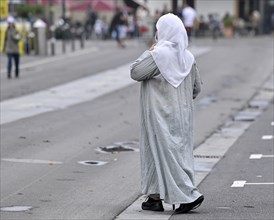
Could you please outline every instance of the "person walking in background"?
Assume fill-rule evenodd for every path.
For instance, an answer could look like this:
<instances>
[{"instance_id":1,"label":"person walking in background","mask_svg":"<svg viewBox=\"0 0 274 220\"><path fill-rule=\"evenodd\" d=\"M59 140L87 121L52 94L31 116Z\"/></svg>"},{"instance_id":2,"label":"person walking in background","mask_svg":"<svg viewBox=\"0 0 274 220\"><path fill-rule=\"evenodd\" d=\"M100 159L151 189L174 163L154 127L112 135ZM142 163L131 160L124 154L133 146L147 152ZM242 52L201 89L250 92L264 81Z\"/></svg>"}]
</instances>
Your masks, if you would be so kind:
<instances>
[{"instance_id":1,"label":"person walking in background","mask_svg":"<svg viewBox=\"0 0 274 220\"><path fill-rule=\"evenodd\" d=\"M7 76L9 80L11 78L12 66L12 61L14 58L15 66L15 77L18 78L19 76L19 59L20 55L19 54L19 50L18 43L21 37L20 37L19 33L16 29L15 24L15 19L11 16L7 17L8 27L5 34L4 43L4 50L3 50L7 55L8 57Z\"/></svg>"},{"instance_id":2,"label":"person walking in background","mask_svg":"<svg viewBox=\"0 0 274 220\"><path fill-rule=\"evenodd\" d=\"M185 28L186 29L189 40L191 40L192 33L196 18L196 11L186 3L184 3L183 6L182 13L182 17Z\"/></svg>"},{"instance_id":3,"label":"person walking in background","mask_svg":"<svg viewBox=\"0 0 274 220\"><path fill-rule=\"evenodd\" d=\"M124 40L125 40L127 32L127 19L123 12L118 7L116 13L114 16L111 23L110 28L110 32L113 39L116 39L117 42L120 47L125 48Z\"/></svg>"},{"instance_id":4,"label":"person walking in background","mask_svg":"<svg viewBox=\"0 0 274 220\"><path fill-rule=\"evenodd\" d=\"M250 18L253 31L253 35L255 35L255 36L259 34L259 28L261 17L261 16L258 10L254 10L251 15L251 18Z\"/></svg>"},{"instance_id":5,"label":"person walking in background","mask_svg":"<svg viewBox=\"0 0 274 220\"><path fill-rule=\"evenodd\" d=\"M160 211L164 211L161 199L168 204L172 204L174 209L176 204L180 206L175 210L175 214L186 213L193 209L197 208L204 200L203 196L194 185L193 130L193 116L194 118L193 101L201 91L201 81L195 59L191 52L187 50L188 42L187 34L184 26L180 18L170 13L160 17L156 25L157 31L155 38L157 42L148 50L143 53L131 66L131 79L141 82L140 105L140 117L141 125L140 146L141 168L141 185L142 193L148 195L147 200L142 203L142 210Z\"/></svg>"},{"instance_id":6,"label":"person walking in background","mask_svg":"<svg viewBox=\"0 0 274 220\"><path fill-rule=\"evenodd\" d=\"M127 39L127 24L128 26L127 15L125 13L121 12L119 16L118 23L118 38L117 42L118 40L118 45L123 48L125 48L126 47L125 42L126 37Z\"/></svg>"}]
</instances>

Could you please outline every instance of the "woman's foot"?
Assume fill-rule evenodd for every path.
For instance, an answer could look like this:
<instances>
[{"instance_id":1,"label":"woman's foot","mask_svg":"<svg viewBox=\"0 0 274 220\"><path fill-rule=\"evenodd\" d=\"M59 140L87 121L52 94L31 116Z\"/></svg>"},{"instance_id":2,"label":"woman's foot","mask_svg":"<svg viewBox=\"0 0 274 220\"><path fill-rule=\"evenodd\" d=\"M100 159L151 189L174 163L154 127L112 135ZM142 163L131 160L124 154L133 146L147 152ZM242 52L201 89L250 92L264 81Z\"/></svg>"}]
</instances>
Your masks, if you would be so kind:
<instances>
[{"instance_id":1,"label":"woman's foot","mask_svg":"<svg viewBox=\"0 0 274 220\"><path fill-rule=\"evenodd\" d=\"M193 202L191 203L185 204L181 204L178 209L175 210L175 214L181 214L189 212L191 210L198 208L200 206L204 199L204 196L203 195L201 196Z\"/></svg>"},{"instance_id":2,"label":"woman's foot","mask_svg":"<svg viewBox=\"0 0 274 220\"><path fill-rule=\"evenodd\" d=\"M162 206L162 202L159 198L159 200L155 200L151 198L148 196L145 202L142 203L142 208L143 210L158 211L164 211L163 204Z\"/></svg>"}]
</instances>

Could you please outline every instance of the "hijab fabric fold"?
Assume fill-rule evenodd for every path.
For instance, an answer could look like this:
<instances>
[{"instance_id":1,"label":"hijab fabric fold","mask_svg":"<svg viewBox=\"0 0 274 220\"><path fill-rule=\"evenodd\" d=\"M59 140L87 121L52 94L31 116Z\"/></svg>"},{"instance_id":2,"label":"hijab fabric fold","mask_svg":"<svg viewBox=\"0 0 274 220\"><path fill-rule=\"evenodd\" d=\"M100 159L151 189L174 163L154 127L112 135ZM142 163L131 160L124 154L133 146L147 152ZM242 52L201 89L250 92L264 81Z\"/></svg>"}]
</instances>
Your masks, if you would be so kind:
<instances>
[{"instance_id":1,"label":"hijab fabric fold","mask_svg":"<svg viewBox=\"0 0 274 220\"><path fill-rule=\"evenodd\" d=\"M182 83L185 78L190 72L193 64L195 60L193 54L187 49L188 45L188 39L186 31L182 21L181 22L180 18L171 13L161 16L156 24L158 36L158 41L153 50L150 51L153 58L162 75L170 84L176 88Z\"/></svg>"}]
</instances>

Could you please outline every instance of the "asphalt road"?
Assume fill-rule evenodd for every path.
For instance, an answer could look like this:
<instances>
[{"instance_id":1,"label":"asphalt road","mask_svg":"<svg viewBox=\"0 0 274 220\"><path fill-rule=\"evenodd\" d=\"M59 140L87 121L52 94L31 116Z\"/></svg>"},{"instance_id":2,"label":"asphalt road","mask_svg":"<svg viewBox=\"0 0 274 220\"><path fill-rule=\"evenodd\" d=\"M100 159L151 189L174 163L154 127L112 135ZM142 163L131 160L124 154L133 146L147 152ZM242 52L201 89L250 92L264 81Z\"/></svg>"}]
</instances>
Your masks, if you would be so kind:
<instances>
[{"instance_id":1,"label":"asphalt road","mask_svg":"<svg viewBox=\"0 0 274 220\"><path fill-rule=\"evenodd\" d=\"M139 152L123 152L115 154L107 153L98 153L95 149L99 147L105 147L121 141L138 141L138 105L139 85L136 83L127 87L104 95L99 98L78 104L65 109L53 111L1 125L1 207L22 206L28 206L32 207L29 211L21 212L13 212L1 211L1 219L112 219L121 212L139 196ZM201 143L235 114L247 105L249 99L254 96L273 71L271 37L228 40L222 39L216 42L209 40L195 40L192 45L198 48L209 47L209 52L197 58L197 62L201 73L204 84L202 93L196 102L196 122L195 147ZM98 50L85 53L85 54L41 65L22 71L21 78L17 80L11 80L1 79L1 102L17 97L46 89L123 65L134 60L143 51L145 47L133 44L125 50L120 50L113 44L107 45L94 45ZM102 166L87 166L77 163L84 160L97 160L109 163Z\"/></svg>"},{"instance_id":2,"label":"asphalt road","mask_svg":"<svg viewBox=\"0 0 274 220\"><path fill-rule=\"evenodd\" d=\"M273 117L273 102L270 107L261 115L227 152L225 158L216 165L209 175L199 186L205 197L205 201L198 209L183 216L175 215L171 218L173 220L178 219L216 219L220 220L237 219L245 220L250 219L259 220L270 220L274 218L274 174L273 170L274 166L274 148L273 150L274 139L262 139L263 136L270 135L274 136ZM231 187L235 181L246 181L247 184L242 187ZM264 156L259 159L250 159L250 155L261 154Z\"/></svg>"}]
</instances>

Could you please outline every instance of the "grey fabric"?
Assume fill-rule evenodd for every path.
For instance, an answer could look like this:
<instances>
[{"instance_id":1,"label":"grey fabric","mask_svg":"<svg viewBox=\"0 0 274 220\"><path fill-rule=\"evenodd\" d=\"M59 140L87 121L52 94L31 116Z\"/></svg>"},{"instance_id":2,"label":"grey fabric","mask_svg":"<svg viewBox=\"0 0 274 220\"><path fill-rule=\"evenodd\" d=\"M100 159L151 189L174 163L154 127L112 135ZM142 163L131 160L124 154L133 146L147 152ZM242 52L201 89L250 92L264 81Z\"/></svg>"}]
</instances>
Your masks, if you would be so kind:
<instances>
[{"instance_id":1,"label":"grey fabric","mask_svg":"<svg viewBox=\"0 0 274 220\"><path fill-rule=\"evenodd\" d=\"M197 96L201 89L201 82L198 70L196 64L193 65L191 72L177 88L174 87L165 80L159 71L149 51L145 51L131 66L131 78L141 82L140 99L140 119L141 123L140 144L141 168L141 189L143 194L160 194L160 198L170 204L179 204L192 202L201 196L194 184L194 169L193 146L193 98Z\"/></svg>"},{"instance_id":2,"label":"grey fabric","mask_svg":"<svg viewBox=\"0 0 274 220\"><path fill-rule=\"evenodd\" d=\"M19 54L19 50L18 43L20 39L20 36L18 32L15 28L8 28L5 35L4 47L4 51L7 53Z\"/></svg>"}]
</instances>

